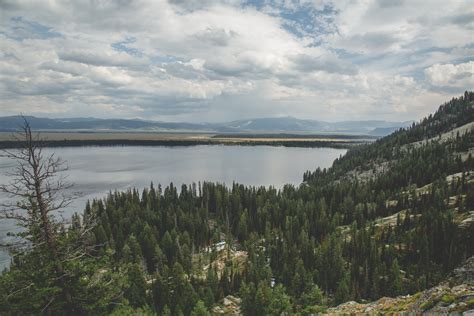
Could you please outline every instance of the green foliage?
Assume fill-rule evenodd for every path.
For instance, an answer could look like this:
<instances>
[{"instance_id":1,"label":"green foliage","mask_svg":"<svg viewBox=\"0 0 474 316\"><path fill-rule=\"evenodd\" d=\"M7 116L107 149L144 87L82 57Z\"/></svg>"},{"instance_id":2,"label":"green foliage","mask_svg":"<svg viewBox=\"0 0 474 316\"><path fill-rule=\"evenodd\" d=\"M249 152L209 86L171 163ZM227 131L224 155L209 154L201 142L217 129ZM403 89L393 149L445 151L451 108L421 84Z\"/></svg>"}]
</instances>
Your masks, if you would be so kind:
<instances>
[{"instance_id":1,"label":"green foliage","mask_svg":"<svg viewBox=\"0 0 474 316\"><path fill-rule=\"evenodd\" d=\"M68 272L68 281L67 285L73 299L71 305L67 306L64 301L51 300L51 297L56 297L62 292L54 280L55 275L53 266L42 264L37 261L39 254L34 251L17 257L18 263L0 277L0 314L5 315L34 314L42 310L47 310L54 314L63 314L65 309L74 311L80 314L104 314L113 309L116 304L123 303L122 295L123 279L119 274L113 272L108 268L110 261L106 254L100 260L90 259L83 259L79 261L69 261L65 267Z\"/></svg>"},{"instance_id":2,"label":"green foliage","mask_svg":"<svg viewBox=\"0 0 474 316\"><path fill-rule=\"evenodd\" d=\"M203 301L199 300L194 307L191 313L191 316L209 316L211 315L209 311L207 309Z\"/></svg>"},{"instance_id":3,"label":"green foliage","mask_svg":"<svg viewBox=\"0 0 474 316\"><path fill-rule=\"evenodd\" d=\"M473 255L474 225L461 230L455 223L455 214L448 202L451 196L464 196L456 205L458 211L473 211L474 187L466 178L474 168L474 160L471 155L459 160L459 154L474 146L472 133L459 136L445 142L431 141L421 147L406 144L425 139L472 121L474 93L468 93L463 97L450 101L431 117L369 145L352 149L343 157L336 160L331 168L304 173L305 183L298 187L287 185L281 189L248 187L234 183L231 187L209 182L182 186L179 193L172 183L165 188L152 186L140 192L134 188L125 192L112 192L104 200L95 200L87 204L85 213L97 219L97 225L88 235L89 244L101 246L88 248L84 256L66 263L67 288L73 297L73 305L68 306L60 299L49 302L49 297L59 297L63 290L54 280L54 263L41 246L16 257L10 270L0 277L0 315L36 314L46 307L50 314L62 314L71 310L79 314L113 314L207 315L214 305L230 294L242 298L241 310L244 315L283 315L295 312L306 315L324 312L329 303L339 304L348 300L374 299L419 291L437 282L466 257ZM62 231L60 240L61 250L71 246L80 221L75 218L71 227ZM389 166L368 179L347 176L348 172L364 172L380 164ZM246 259L238 264L232 258L222 259L226 255L233 256L235 249L247 253ZM210 246L225 240L228 249L208 251ZM447 184L446 175L461 173L461 179ZM392 216L397 220L390 225L383 224L381 217Z\"/></svg>"},{"instance_id":4,"label":"green foliage","mask_svg":"<svg viewBox=\"0 0 474 316\"><path fill-rule=\"evenodd\" d=\"M446 294L442 296L441 301L444 303L442 304L448 305L454 302L455 301L455 297L454 296L449 294Z\"/></svg>"},{"instance_id":5,"label":"green foliage","mask_svg":"<svg viewBox=\"0 0 474 316\"><path fill-rule=\"evenodd\" d=\"M439 299L433 298L426 301L420 305L420 309L424 311L427 311L434 307L439 301Z\"/></svg>"},{"instance_id":6,"label":"green foliage","mask_svg":"<svg viewBox=\"0 0 474 316\"><path fill-rule=\"evenodd\" d=\"M309 289L302 294L301 299L301 305L303 306L307 306L322 305L324 302L324 294L322 290L316 285L312 285Z\"/></svg>"},{"instance_id":7,"label":"green foliage","mask_svg":"<svg viewBox=\"0 0 474 316\"><path fill-rule=\"evenodd\" d=\"M389 292L391 296L396 296L400 294L401 294L403 287L402 281L399 264L397 259L394 259L393 261L390 269L388 278Z\"/></svg>"},{"instance_id":8,"label":"green foliage","mask_svg":"<svg viewBox=\"0 0 474 316\"><path fill-rule=\"evenodd\" d=\"M474 307L474 298L472 298L468 300L467 303L467 308L469 309Z\"/></svg>"},{"instance_id":9,"label":"green foliage","mask_svg":"<svg viewBox=\"0 0 474 316\"><path fill-rule=\"evenodd\" d=\"M243 283L240 289L240 296L242 300L241 309L244 315L258 315L255 313L259 312L255 309L259 308L256 305L256 296L255 298L256 290L255 286L251 281L249 284Z\"/></svg>"},{"instance_id":10,"label":"green foliage","mask_svg":"<svg viewBox=\"0 0 474 316\"><path fill-rule=\"evenodd\" d=\"M155 315L155 314L152 309L148 306L147 306L136 308L127 305L123 305L113 310L109 315L112 316L127 316L131 315L136 316L151 316Z\"/></svg>"},{"instance_id":11,"label":"green foliage","mask_svg":"<svg viewBox=\"0 0 474 316\"><path fill-rule=\"evenodd\" d=\"M250 285L243 284L241 288L240 294L242 298L242 304L241 308L245 316L246 315L289 315L292 311L292 305L289 297L283 285L279 284L272 289L266 282L260 282L256 289L253 283L248 284Z\"/></svg>"},{"instance_id":12,"label":"green foliage","mask_svg":"<svg viewBox=\"0 0 474 316\"><path fill-rule=\"evenodd\" d=\"M292 315L292 306L290 298L286 292L284 286L278 283L272 291L270 303L268 310L268 315Z\"/></svg>"},{"instance_id":13,"label":"green foliage","mask_svg":"<svg viewBox=\"0 0 474 316\"><path fill-rule=\"evenodd\" d=\"M301 312L301 315L309 316L314 315L324 314L326 312L327 308L327 306L323 305L307 305L309 306L304 306L304 307Z\"/></svg>"},{"instance_id":14,"label":"green foliage","mask_svg":"<svg viewBox=\"0 0 474 316\"><path fill-rule=\"evenodd\" d=\"M144 279L143 272L138 264L134 263L129 266L127 270L127 280L128 285L125 291L125 298L127 298L129 302L132 307L138 307L146 305L146 284Z\"/></svg>"},{"instance_id":15,"label":"green foliage","mask_svg":"<svg viewBox=\"0 0 474 316\"><path fill-rule=\"evenodd\" d=\"M349 285L350 287L349 280L349 276L346 274L341 280L338 285L335 294L335 300L336 304L339 304L349 300L350 298L350 292Z\"/></svg>"}]
</instances>

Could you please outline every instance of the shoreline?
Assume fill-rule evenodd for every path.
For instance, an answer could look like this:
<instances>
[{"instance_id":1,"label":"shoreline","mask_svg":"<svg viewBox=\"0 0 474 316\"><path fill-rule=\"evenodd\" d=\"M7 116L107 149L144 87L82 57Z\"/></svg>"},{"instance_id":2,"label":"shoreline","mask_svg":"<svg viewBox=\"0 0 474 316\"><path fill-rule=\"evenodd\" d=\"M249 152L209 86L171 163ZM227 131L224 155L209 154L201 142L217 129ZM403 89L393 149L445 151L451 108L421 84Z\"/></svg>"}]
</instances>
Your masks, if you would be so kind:
<instances>
[{"instance_id":1,"label":"shoreline","mask_svg":"<svg viewBox=\"0 0 474 316\"><path fill-rule=\"evenodd\" d=\"M266 146L289 147L316 148L327 148L348 149L360 145L371 143L374 139L365 136L353 135L308 135L288 135L280 134L270 135L248 134L244 135L234 134L225 135L205 134L162 134L140 133L67 133L46 132L40 134L42 139L40 143L44 147L77 147L104 146L108 147L113 146L140 146L183 147L205 145L248 146ZM0 149L12 149L22 147L22 142L14 139L11 133L0 133Z\"/></svg>"},{"instance_id":2,"label":"shoreline","mask_svg":"<svg viewBox=\"0 0 474 316\"><path fill-rule=\"evenodd\" d=\"M129 146L169 147L187 147L205 145L244 146L263 146L286 147L317 148L325 148L348 149L360 145L367 144L367 142L343 142L321 141L286 141L282 140L268 141L196 141L178 140L174 141L164 140L149 141L139 140L66 140L64 141L45 141L41 142L42 146L46 148L69 147L106 147ZM13 149L22 147L22 142L14 141L0 141L0 149Z\"/></svg>"}]
</instances>

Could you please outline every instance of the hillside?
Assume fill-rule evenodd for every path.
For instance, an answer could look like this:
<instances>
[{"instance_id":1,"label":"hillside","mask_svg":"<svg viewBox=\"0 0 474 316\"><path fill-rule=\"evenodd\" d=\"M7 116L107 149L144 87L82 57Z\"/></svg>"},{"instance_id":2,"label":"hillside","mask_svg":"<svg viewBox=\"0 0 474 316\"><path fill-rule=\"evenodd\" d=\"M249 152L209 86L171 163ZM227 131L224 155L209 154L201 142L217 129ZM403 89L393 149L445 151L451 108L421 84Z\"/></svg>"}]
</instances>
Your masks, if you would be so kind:
<instances>
[{"instance_id":1,"label":"hillside","mask_svg":"<svg viewBox=\"0 0 474 316\"><path fill-rule=\"evenodd\" d=\"M34 249L17 252L10 270L0 277L0 315L33 314L41 310L51 314L72 314L209 315L210 311L216 314L271 315L291 314L308 315L327 312L392 311L447 311L445 304L454 310L467 310L471 305L470 268L464 268L467 274L459 274L454 270L474 255L474 137L472 126L474 119L474 92L467 93L442 105L437 112L405 129L401 129L370 144L355 147L334 162L331 168L306 172L301 186L286 185L281 191L271 187L252 187L235 183L230 187L212 182L184 185L179 190L172 184L164 186L153 184L141 191L111 192L105 198L92 201L85 206L84 216L75 216L68 229L58 224L55 230L59 249L56 260L37 234L36 225L31 230L31 239L40 241ZM71 249L80 249L83 255L66 257ZM53 267L59 262L63 265L61 274ZM96 223L91 229L86 224L91 222ZM38 207L33 198L32 209Z\"/></svg>"},{"instance_id":2,"label":"hillside","mask_svg":"<svg viewBox=\"0 0 474 316\"><path fill-rule=\"evenodd\" d=\"M140 120L126 119L108 119L86 118L74 118L58 119L42 118L31 116L26 117L34 130L41 131L117 131L164 130L204 130L209 129L205 126L200 124L157 122ZM0 117L0 131L16 131L23 123L23 117L19 116L10 116L8 117Z\"/></svg>"},{"instance_id":3,"label":"hillside","mask_svg":"<svg viewBox=\"0 0 474 316\"><path fill-rule=\"evenodd\" d=\"M359 303L352 301L344 303L334 308L327 309L326 314L330 315L353 314L409 314L418 315L424 313L436 315L445 315L453 313L460 313L474 310L474 257L471 257L453 271L447 279L436 286L421 292L410 295L399 296L394 298L385 297L371 303Z\"/></svg>"},{"instance_id":4,"label":"hillside","mask_svg":"<svg viewBox=\"0 0 474 316\"><path fill-rule=\"evenodd\" d=\"M460 98L452 100L441 106L436 113L424 119L408 128L403 128L369 145L361 146L350 151L343 157L335 162L334 165L328 172L333 178L337 178L353 170L360 170L377 169L376 167L383 163L399 161L400 163L400 158L406 159L410 155L422 150L419 146L422 142L425 147L436 146L439 148L444 147L459 153L466 153L472 151L472 136L474 117L474 104L472 100L474 98L472 92L466 92L464 96ZM315 173L308 172L305 176L305 180L311 180L314 176L318 175L318 171ZM445 140L451 140L447 144ZM451 144L458 148L452 148Z\"/></svg>"}]
</instances>

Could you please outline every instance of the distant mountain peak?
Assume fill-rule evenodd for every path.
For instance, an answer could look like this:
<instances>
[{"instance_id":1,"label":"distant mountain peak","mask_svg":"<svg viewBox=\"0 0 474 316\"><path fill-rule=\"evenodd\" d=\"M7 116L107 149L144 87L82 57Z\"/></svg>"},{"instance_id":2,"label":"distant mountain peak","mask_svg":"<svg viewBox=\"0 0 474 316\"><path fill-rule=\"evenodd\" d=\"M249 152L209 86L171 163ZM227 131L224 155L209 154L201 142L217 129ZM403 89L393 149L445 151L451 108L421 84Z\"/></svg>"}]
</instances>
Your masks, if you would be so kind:
<instances>
[{"instance_id":1,"label":"distant mountain peak","mask_svg":"<svg viewBox=\"0 0 474 316\"><path fill-rule=\"evenodd\" d=\"M384 132L408 126L407 122L392 122L372 120L366 121L351 121L329 122L301 119L290 116L255 118L219 123L198 123L176 122L166 122L138 119L108 119L88 117L66 118L53 119L30 116L24 116L30 123L33 129L40 130L86 130L90 131L99 130L109 130L130 131L137 130L166 131L170 132L177 131L229 133L323 133L358 134L371 134L379 136L387 135ZM0 131L9 131L18 130L23 120L23 116L8 116L0 118Z\"/></svg>"}]
</instances>

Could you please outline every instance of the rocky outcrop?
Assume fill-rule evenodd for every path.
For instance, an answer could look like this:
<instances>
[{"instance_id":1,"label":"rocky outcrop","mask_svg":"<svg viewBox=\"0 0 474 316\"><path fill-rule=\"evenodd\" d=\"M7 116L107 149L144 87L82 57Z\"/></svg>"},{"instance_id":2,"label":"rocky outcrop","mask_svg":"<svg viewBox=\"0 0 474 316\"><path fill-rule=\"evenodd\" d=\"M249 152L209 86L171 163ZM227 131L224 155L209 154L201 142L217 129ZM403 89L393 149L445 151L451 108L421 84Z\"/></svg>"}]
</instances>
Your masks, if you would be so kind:
<instances>
[{"instance_id":1,"label":"rocky outcrop","mask_svg":"<svg viewBox=\"0 0 474 316\"><path fill-rule=\"evenodd\" d=\"M212 313L214 315L219 315L234 316L241 315L240 307L241 303L241 299L233 296L231 295L227 295L223 300L222 304L218 305L213 308Z\"/></svg>"},{"instance_id":2,"label":"rocky outcrop","mask_svg":"<svg viewBox=\"0 0 474 316\"><path fill-rule=\"evenodd\" d=\"M436 315L474 315L474 256L465 261L463 265L454 270L451 276L445 281L434 287L414 295L401 296L394 298L385 297L371 303L363 304L352 301L348 302L327 310L326 314L330 315L357 314L383 314L406 315L417 315L421 314Z\"/></svg>"}]
</instances>

